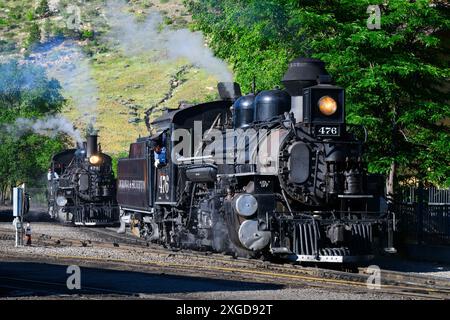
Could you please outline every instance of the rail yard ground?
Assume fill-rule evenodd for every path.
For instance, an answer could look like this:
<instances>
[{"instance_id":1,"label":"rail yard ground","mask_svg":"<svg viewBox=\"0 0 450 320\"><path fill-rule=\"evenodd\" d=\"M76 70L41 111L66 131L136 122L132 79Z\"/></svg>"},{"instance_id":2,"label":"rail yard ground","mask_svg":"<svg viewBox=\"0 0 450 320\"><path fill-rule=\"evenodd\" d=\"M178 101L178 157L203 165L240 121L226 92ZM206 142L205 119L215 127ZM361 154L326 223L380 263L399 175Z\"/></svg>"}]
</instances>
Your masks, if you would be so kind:
<instances>
[{"instance_id":1,"label":"rail yard ground","mask_svg":"<svg viewBox=\"0 0 450 320\"><path fill-rule=\"evenodd\" d=\"M385 259L382 263L382 285L380 289L368 289L364 281L368 275L315 268L270 263L258 260L237 259L226 255L185 251L170 251L159 246L138 241L129 236L118 236L112 228L102 229L74 228L48 222L33 222L33 246L15 248L13 227L10 222L1 222L0 227L0 298L5 299L218 299L242 300L247 299L300 299L387 300L400 299L448 299L450 295L450 266ZM68 290L66 284L68 276L66 272L69 265L78 265L81 269L81 290Z\"/></svg>"}]
</instances>

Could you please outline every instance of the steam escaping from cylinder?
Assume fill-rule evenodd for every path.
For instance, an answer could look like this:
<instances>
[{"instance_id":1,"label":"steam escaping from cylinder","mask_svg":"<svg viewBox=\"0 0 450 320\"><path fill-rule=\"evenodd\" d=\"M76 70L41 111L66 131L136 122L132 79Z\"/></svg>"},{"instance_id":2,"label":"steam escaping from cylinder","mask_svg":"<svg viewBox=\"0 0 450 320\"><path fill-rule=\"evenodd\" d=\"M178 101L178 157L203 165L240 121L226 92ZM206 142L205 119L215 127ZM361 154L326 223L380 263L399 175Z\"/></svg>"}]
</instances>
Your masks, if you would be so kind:
<instances>
[{"instance_id":1,"label":"steam escaping from cylinder","mask_svg":"<svg viewBox=\"0 0 450 320\"><path fill-rule=\"evenodd\" d=\"M78 144L82 143L82 138L80 132L76 129L70 121L65 118L61 116L50 116L42 119L38 119L18 118L13 125L8 126L7 130L12 134L14 134L17 138L31 131L37 134L47 136L53 138L61 134L65 134L69 136Z\"/></svg>"},{"instance_id":2,"label":"steam escaping from cylinder","mask_svg":"<svg viewBox=\"0 0 450 320\"><path fill-rule=\"evenodd\" d=\"M212 235L212 248L217 252L222 252L231 253L236 256L249 258L249 252L237 246L231 241L230 234L232 226L227 226L227 222L225 220L221 215L216 212L213 216Z\"/></svg>"},{"instance_id":3,"label":"steam escaping from cylinder","mask_svg":"<svg viewBox=\"0 0 450 320\"><path fill-rule=\"evenodd\" d=\"M218 215L216 215L215 223L213 225L212 230L212 234L213 238L212 241L212 245L213 249L219 252L229 251L234 252L234 248L229 240L227 226L226 228L225 221Z\"/></svg>"},{"instance_id":4,"label":"steam escaping from cylinder","mask_svg":"<svg viewBox=\"0 0 450 320\"><path fill-rule=\"evenodd\" d=\"M182 58L186 59L193 65L204 70L217 78L220 82L233 83L233 76L225 62L214 56L214 52L205 45L205 38L201 32L193 32L188 29L173 30L168 27L163 25L163 17L157 12L152 12L143 23L139 23L132 14L123 11L127 4L123 1L110 1L107 2L107 8L106 17L111 28L107 36L108 39L119 46L125 54L131 56L152 51L162 58L167 58L171 60Z\"/></svg>"}]
</instances>

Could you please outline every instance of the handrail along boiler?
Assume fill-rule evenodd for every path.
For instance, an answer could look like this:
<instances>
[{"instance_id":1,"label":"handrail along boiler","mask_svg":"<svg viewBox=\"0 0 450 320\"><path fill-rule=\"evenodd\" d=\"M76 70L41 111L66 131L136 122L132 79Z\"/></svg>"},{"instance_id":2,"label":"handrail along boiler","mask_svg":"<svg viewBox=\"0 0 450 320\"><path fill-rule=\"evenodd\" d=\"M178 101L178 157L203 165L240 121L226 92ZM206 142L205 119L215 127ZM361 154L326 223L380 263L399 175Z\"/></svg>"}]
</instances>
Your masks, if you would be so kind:
<instances>
[{"instance_id":1,"label":"handrail along boiler","mask_svg":"<svg viewBox=\"0 0 450 320\"><path fill-rule=\"evenodd\" d=\"M169 110L151 123L154 133L131 144L128 158L119 160L118 197L123 222L128 223L136 235L171 246L233 251L240 255L252 256L263 255L288 257L297 261L346 263L369 258L382 249L392 249L392 216L385 208L382 195L383 177L368 174L362 158L366 132L364 128L347 125L345 121L345 89L333 85L322 61L308 58L299 58L291 62L282 82L286 90L269 90L243 96L237 83L231 89L225 83L218 84L221 100ZM180 152L178 147L180 131L191 133L198 129L201 122L202 140L191 138L192 148ZM161 143L167 150L167 164L154 166L154 147ZM211 145L216 146L218 133L232 141L219 152Z\"/></svg>"}]
</instances>

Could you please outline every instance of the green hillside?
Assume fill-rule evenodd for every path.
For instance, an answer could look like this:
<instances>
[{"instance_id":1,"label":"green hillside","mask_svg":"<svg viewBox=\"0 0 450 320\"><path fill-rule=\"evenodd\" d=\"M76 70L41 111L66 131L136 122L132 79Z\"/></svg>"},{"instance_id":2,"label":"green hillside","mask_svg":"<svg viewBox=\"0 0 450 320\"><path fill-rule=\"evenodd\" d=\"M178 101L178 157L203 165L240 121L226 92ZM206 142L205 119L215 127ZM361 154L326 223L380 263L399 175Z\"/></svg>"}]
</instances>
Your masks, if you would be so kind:
<instances>
[{"instance_id":1,"label":"green hillside","mask_svg":"<svg viewBox=\"0 0 450 320\"><path fill-rule=\"evenodd\" d=\"M81 131L87 125L86 109L97 114L96 128L100 130L100 139L104 151L115 154L128 150L128 144L140 136L148 134L144 121L145 111L153 105L158 105L151 117L157 116L164 107L175 108L182 101L194 102L215 98L217 79L204 71L192 66L189 61L182 59L174 60L162 59L151 50L143 51L130 55L110 41L104 39L110 29L109 21L105 18L108 2L97 0L88 1L42 0L32 1L2 0L0 4L0 50L2 59L14 57L19 58L30 56L40 63L40 56L35 57L36 43L46 43L57 36L72 41L88 61L87 66L89 73L85 78L90 82L74 80L71 86L65 85L65 78L61 82L63 93L68 100L63 112ZM163 17L160 28L186 28L190 22L190 17L180 0L129 0L122 9L124 14L132 14L137 22L144 22L150 13L159 12ZM92 99L93 105L83 109L78 108L79 101L84 99L86 85L96 92ZM68 55L58 59L60 72L65 72L73 57ZM71 23L76 23L77 19L71 19L80 12L80 27L74 30L70 28ZM164 103L160 103L166 97Z\"/></svg>"}]
</instances>

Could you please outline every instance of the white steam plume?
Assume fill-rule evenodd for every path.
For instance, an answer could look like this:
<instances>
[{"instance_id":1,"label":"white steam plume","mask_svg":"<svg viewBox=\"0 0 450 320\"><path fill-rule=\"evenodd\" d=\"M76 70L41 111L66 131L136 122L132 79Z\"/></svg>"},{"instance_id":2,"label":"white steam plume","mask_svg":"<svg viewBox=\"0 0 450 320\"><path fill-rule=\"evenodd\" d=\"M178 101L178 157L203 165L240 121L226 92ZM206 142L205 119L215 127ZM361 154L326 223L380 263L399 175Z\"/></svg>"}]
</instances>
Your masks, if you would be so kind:
<instances>
[{"instance_id":1,"label":"white steam plume","mask_svg":"<svg viewBox=\"0 0 450 320\"><path fill-rule=\"evenodd\" d=\"M72 40L67 40L58 38L41 45L31 54L26 62L42 66L46 69L49 78L54 78L60 82L64 93L68 95L72 100L80 115L80 122L91 126L95 126L97 115L98 92L97 85L92 76L89 60L83 53L77 43Z\"/></svg>"},{"instance_id":2,"label":"white steam plume","mask_svg":"<svg viewBox=\"0 0 450 320\"><path fill-rule=\"evenodd\" d=\"M106 17L111 28L107 36L111 41L119 45L126 55L134 55L152 51L158 52L162 58L167 56L171 59L185 58L195 66L203 69L210 74L216 77L219 81L226 82L232 82L233 76L227 67L226 63L214 56L213 52L206 46L204 37L201 32L192 32L186 29L173 30L163 25L163 17L157 12L151 12L144 22L139 23L132 14L123 12L127 4L123 0L107 1Z\"/></svg>"},{"instance_id":3,"label":"white steam plume","mask_svg":"<svg viewBox=\"0 0 450 320\"><path fill-rule=\"evenodd\" d=\"M106 9L106 18L110 27L110 30L106 36L106 38L121 48L126 55L131 56L146 52L153 50L157 50L161 49L161 43L163 40L162 34L160 34L158 28L164 22L160 14L156 12L150 14L144 22L138 23L133 15L125 12L123 10L126 5L123 1L108 1Z\"/></svg>"},{"instance_id":4,"label":"white steam plume","mask_svg":"<svg viewBox=\"0 0 450 320\"><path fill-rule=\"evenodd\" d=\"M165 37L166 41L165 46L170 58L174 59L181 58L186 58L194 65L205 70L209 73L217 77L219 81L228 82L233 82L233 76L224 61L214 56L214 53L209 48L204 45L205 41L203 34L200 32L192 32L187 29L181 29L179 30L165 30Z\"/></svg>"},{"instance_id":5,"label":"white steam plume","mask_svg":"<svg viewBox=\"0 0 450 320\"><path fill-rule=\"evenodd\" d=\"M34 119L20 118L16 120L14 124L8 127L8 131L16 136L20 136L31 130L35 133L38 134L54 138L59 134L66 134L73 138L76 143L82 143L82 138L80 132L76 129L74 127L70 121L65 118L61 116L51 116L41 119Z\"/></svg>"}]
</instances>

